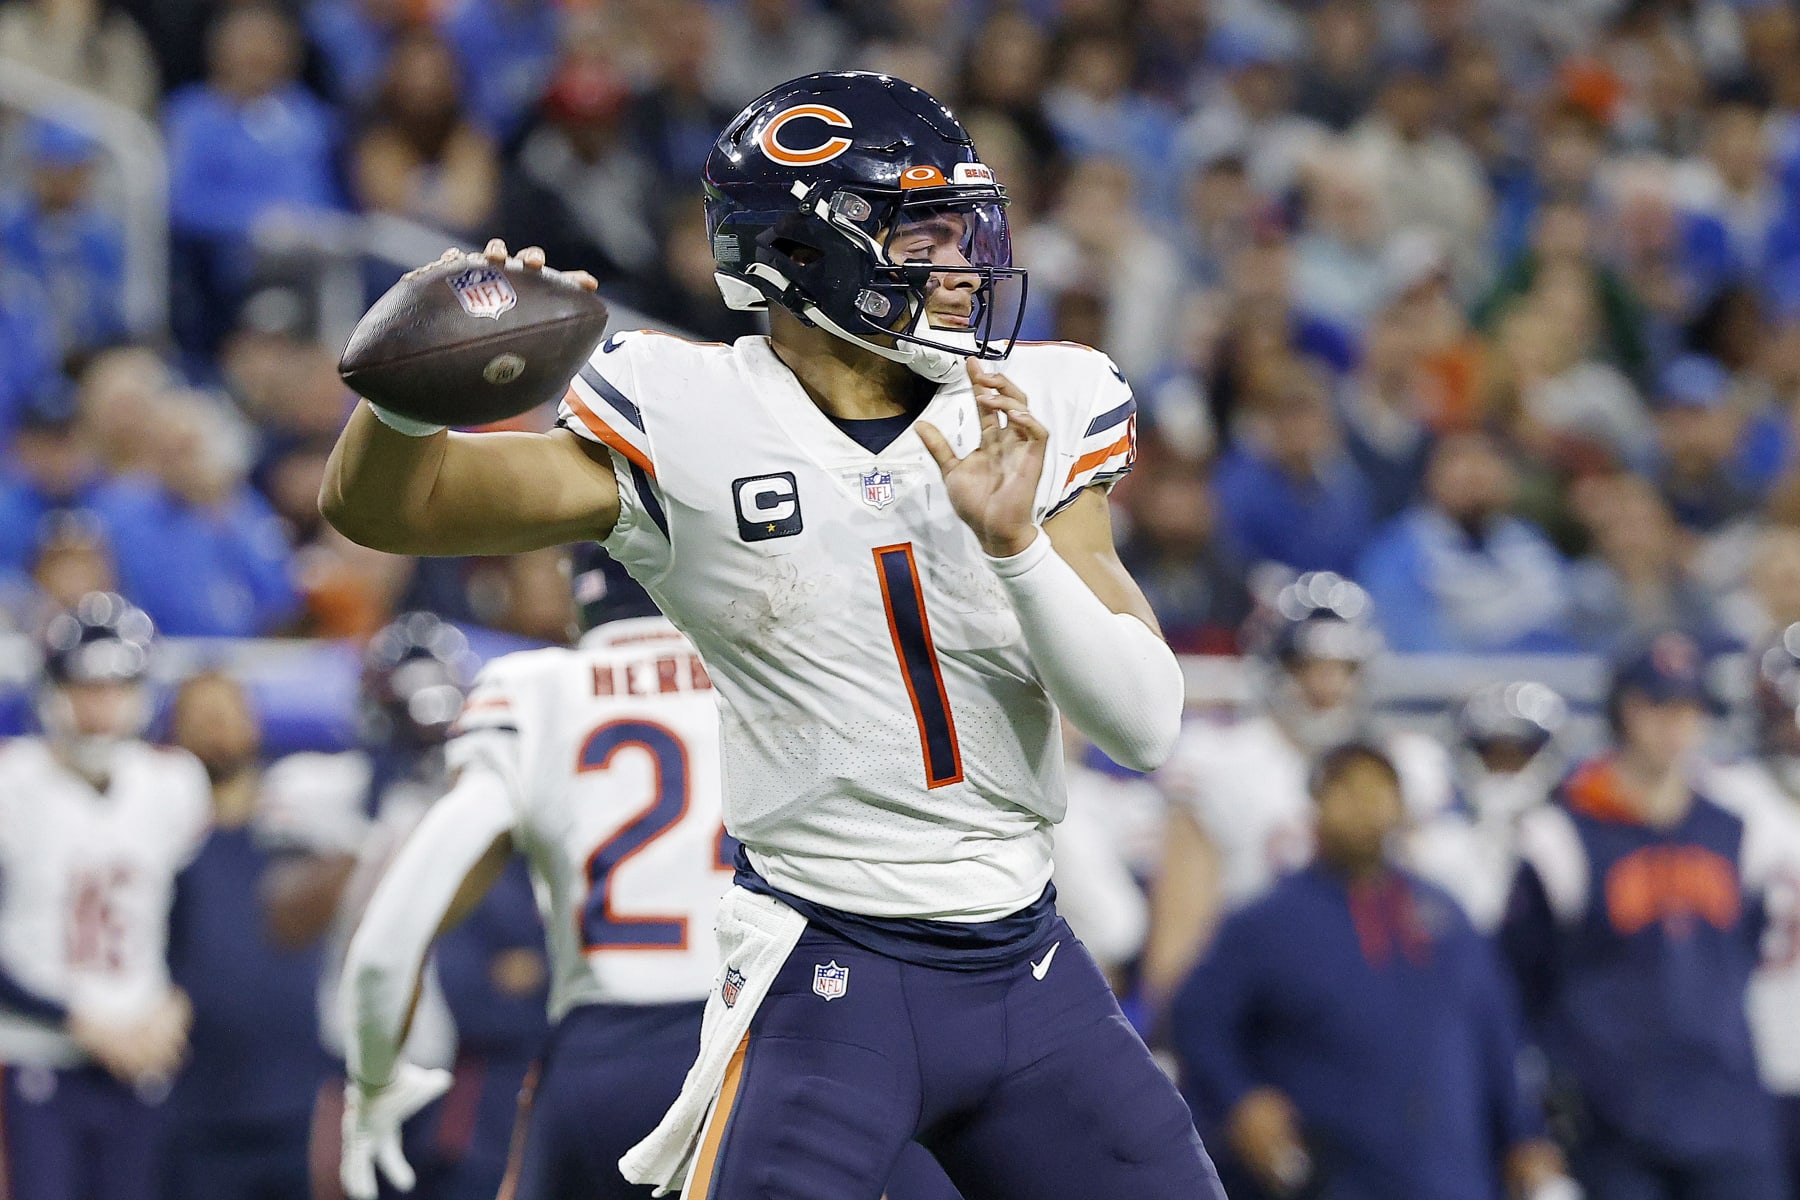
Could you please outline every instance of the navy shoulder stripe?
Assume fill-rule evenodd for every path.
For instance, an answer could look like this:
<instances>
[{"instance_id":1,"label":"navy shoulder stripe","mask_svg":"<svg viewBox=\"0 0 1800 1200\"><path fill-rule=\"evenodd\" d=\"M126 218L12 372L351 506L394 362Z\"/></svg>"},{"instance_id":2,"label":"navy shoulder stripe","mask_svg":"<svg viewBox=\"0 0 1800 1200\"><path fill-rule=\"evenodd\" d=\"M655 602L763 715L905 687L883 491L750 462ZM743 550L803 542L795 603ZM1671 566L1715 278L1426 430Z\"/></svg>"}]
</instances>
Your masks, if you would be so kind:
<instances>
[{"instance_id":1,"label":"navy shoulder stripe","mask_svg":"<svg viewBox=\"0 0 1800 1200\"><path fill-rule=\"evenodd\" d=\"M590 364L584 364L578 376L638 430L644 431L645 427L640 409Z\"/></svg>"},{"instance_id":2,"label":"navy shoulder stripe","mask_svg":"<svg viewBox=\"0 0 1800 1200\"><path fill-rule=\"evenodd\" d=\"M1120 405L1094 418L1087 428L1083 436L1092 436L1111 428L1125 421L1135 413L1137 407L1135 397L1128 399Z\"/></svg>"}]
</instances>

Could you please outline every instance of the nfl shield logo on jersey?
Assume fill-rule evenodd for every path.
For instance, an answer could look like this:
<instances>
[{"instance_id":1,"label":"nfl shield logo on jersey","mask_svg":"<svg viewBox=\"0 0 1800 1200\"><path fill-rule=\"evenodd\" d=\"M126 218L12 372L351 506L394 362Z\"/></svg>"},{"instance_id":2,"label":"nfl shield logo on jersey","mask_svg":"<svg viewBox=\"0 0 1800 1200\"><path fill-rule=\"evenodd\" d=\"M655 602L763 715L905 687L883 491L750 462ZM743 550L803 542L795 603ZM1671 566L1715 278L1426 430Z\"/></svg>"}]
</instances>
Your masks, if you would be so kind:
<instances>
[{"instance_id":1,"label":"nfl shield logo on jersey","mask_svg":"<svg viewBox=\"0 0 1800 1200\"><path fill-rule=\"evenodd\" d=\"M861 476L862 498L865 503L879 510L884 508L894 500L895 490L891 473L874 466Z\"/></svg>"},{"instance_id":2,"label":"nfl shield logo on jersey","mask_svg":"<svg viewBox=\"0 0 1800 1200\"><path fill-rule=\"evenodd\" d=\"M740 995L745 979L744 974L735 967L727 969L721 988L721 999L727 1008L734 1007Z\"/></svg>"},{"instance_id":3,"label":"nfl shield logo on jersey","mask_svg":"<svg viewBox=\"0 0 1800 1200\"><path fill-rule=\"evenodd\" d=\"M497 319L516 305L518 295L500 270L489 267L476 267L456 274L447 280L464 310L474 317Z\"/></svg>"},{"instance_id":4,"label":"nfl shield logo on jersey","mask_svg":"<svg viewBox=\"0 0 1800 1200\"><path fill-rule=\"evenodd\" d=\"M828 964L815 966L813 986L814 992L828 1001L846 995L849 970L848 967L840 967L834 960Z\"/></svg>"}]
</instances>

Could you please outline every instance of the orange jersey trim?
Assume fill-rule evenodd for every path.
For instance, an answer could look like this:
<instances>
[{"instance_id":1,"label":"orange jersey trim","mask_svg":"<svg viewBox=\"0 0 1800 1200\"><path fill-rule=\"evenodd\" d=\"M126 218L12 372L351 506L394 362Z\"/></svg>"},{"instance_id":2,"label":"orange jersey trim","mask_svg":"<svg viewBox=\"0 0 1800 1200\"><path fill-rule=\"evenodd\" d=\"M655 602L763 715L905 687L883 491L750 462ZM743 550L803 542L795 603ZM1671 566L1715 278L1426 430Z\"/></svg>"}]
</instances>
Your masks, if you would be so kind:
<instances>
[{"instance_id":1,"label":"orange jersey trim","mask_svg":"<svg viewBox=\"0 0 1800 1200\"><path fill-rule=\"evenodd\" d=\"M1106 448L1093 451L1078 458L1065 481L1065 485L1072 483L1079 474L1093 467L1099 466L1118 454L1129 452L1132 445L1132 434L1128 432Z\"/></svg>"},{"instance_id":2,"label":"orange jersey trim","mask_svg":"<svg viewBox=\"0 0 1800 1200\"><path fill-rule=\"evenodd\" d=\"M565 400L589 431L601 442L622 455L652 478L656 478L656 472L652 463L642 451L619 434L585 403L572 386L566 393Z\"/></svg>"}]
</instances>

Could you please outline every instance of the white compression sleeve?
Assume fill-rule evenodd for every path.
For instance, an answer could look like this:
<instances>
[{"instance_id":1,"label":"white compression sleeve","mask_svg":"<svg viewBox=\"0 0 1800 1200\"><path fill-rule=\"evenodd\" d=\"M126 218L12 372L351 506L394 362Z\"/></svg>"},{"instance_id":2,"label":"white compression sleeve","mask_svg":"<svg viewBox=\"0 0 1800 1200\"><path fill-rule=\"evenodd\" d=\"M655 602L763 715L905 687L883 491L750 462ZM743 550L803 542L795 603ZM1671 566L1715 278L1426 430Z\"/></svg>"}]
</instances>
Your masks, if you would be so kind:
<instances>
[{"instance_id":1,"label":"white compression sleeve","mask_svg":"<svg viewBox=\"0 0 1800 1200\"><path fill-rule=\"evenodd\" d=\"M467 876L499 837L513 829L514 813L502 781L490 770L465 770L455 787L433 805L390 863L363 914L347 952L338 999L347 1031L346 1062L349 1078L374 1087L385 1084L394 1073L414 995L430 944Z\"/></svg>"},{"instance_id":2,"label":"white compression sleeve","mask_svg":"<svg viewBox=\"0 0 1800 1200\"><path fill-rule=\"evenodd\" d=\"M1037 671L1052 699L1075 726L1116 762L1133 770L1148 771L1160 766L1172 751L1180 730L1186 688L1178 660L1165 642L1138 618L1109 610L1051 545L1049 536L1041 531L1025 550L1008 558L987 560L1008 591Z\"/></svg>"}]
</instances>

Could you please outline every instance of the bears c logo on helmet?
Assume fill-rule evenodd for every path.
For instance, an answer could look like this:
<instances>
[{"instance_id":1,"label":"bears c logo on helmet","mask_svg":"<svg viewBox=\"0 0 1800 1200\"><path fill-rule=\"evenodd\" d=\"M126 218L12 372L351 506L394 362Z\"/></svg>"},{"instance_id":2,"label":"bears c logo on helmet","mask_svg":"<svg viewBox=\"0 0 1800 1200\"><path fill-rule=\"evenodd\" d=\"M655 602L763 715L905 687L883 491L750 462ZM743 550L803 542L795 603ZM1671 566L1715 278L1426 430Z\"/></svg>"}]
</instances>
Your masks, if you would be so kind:
<instances>
[{"instance_id":1,"label":"bears c logo on helmet","mask_svg":"<svg viewBox=\"0 0 1800 1200\"><path fill-rule=\"evenodd\" d=\"M809 103L788 108L777 114L762 131L758 138L758 146L770 160L788 166L816 166L830 161L848 150L853 143L849 137L831 136L811 147L797 147L784 143L781 137L782 128L794 120L813 119L828 127L847 131L852 129L852 121L839 109L819 103Z\"/></svg>"}]
</instances>

